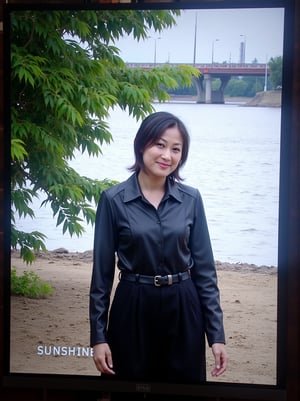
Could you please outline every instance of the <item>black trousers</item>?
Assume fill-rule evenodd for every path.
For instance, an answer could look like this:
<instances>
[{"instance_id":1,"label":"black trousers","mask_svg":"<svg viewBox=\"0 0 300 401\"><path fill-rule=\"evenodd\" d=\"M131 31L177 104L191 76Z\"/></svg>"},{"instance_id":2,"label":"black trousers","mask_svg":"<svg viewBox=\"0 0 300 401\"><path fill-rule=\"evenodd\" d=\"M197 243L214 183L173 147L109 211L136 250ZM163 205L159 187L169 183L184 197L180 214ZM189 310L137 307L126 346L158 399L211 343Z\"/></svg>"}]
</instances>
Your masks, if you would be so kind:
<instances>
[{"instance_id":1,"label":"black trousers","mask_svg":"<svg viewBox=\"0 0 300 401\"><path fill-rule=\"evenodd\" d=\"M112 352L113 363L116 373L115 380L139 380L151 382L186 383L200 383L206 380L206 369L204 325L200 301L192 280L188 279L172 285L159 287L152 285L119 281L111 308L108 329L108 339Z\"/></svg>"}]
</instances>

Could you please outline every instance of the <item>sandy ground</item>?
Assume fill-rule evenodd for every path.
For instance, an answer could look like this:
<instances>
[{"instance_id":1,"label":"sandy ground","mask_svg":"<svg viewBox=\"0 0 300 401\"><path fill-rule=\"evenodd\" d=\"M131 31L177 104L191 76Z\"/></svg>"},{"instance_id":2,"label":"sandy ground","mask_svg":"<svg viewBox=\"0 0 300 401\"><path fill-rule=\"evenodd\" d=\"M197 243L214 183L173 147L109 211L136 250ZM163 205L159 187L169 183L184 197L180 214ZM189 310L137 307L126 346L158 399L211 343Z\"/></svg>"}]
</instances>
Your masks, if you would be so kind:
<instances>
[{"instance_id":1,"label":"sandy ground","mask_svg":"<svg viewBox=\"0 0 300 401\"><path fill-rule=\"evenodd\" d=\"M91 375L97 375L90 352L89 339L88 298L92 264L90 253L76 254L50 254L39 258L31 265L27 266L16 254L12 254L12 266L17 268L18 274L27 269L34 271L43 279L49 282L55 290L54 294L46 299L32 299L13 296L11 300L11 372L20 373L43 373ZM224 264L217 262L217 266L227 341L227 348L230 360L229 369L221 378L213 379L208 373L208 380L215 380L222 382L241 383L276 384L276 374L277 269L270 267L260 267L244 264ZM210 348L207 352L207 368L210 373L213 363Z\"/></svg>"}]
</instances>

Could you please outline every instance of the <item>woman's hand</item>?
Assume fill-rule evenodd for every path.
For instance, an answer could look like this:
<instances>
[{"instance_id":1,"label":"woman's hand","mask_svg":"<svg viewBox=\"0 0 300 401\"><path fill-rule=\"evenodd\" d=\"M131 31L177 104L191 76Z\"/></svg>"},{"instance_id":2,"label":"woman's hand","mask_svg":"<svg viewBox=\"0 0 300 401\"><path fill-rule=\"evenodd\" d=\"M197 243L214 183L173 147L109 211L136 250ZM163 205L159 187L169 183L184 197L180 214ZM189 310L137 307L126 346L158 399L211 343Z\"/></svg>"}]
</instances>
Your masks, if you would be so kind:
<instances>
[{"instance_id":1,"label":"woman's hand","mask_svg":"<svg viewBox=\"0 0 300 401\"><path fill-rule=\"evenodd\" d=\"M93 348L93 359L97 369L102 373L105 374L114 375L115 373L113 370L113 364L111 351L109 345L106 343L99 343L101 344L96 344Z\"/></svg>"},{"instance_id":2,"label":"woman's hand","mask_svg":"<svg viewBox=\"0 0 300 401\"><path fill-rule=\"evenodd\" d=\"M224 373L227 367L228 363L228 357L226 349L225 344L221 343L214 343L212 346L212 351L214 356L215 362L215 366L211 373L213 377L214 376L219 376Z\"/></svg>"}]
</instances>

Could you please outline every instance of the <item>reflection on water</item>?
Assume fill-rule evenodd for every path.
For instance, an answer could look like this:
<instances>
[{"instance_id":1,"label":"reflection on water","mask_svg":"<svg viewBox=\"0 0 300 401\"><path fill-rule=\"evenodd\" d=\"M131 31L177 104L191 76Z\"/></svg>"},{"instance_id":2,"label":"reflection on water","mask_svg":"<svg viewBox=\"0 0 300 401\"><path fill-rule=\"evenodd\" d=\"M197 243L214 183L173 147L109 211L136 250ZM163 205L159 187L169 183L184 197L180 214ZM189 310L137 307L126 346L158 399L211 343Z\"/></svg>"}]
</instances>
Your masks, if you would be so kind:
<instances>
[{"instance_id":1,"label":"reflection on water","mask_svg":"<svg viewBox=\"0 0 300 401\"><path fill-rule=\"evenodd\" d=\"M188 161L183 171L185 183L198 187L203 197L211 236L215 259L228 262L243 262L277 266L278 209L280 125L281 112L280 108L256 108L242 107L233 104L219 105L201 105L193 103L168 103L154 105L157 111L162 110L170 111L180 117L186 124L191 135L191 147ZM111 113L110 124L114 142L108 146L103 146L103 155L97 159L90 159L86 156L79 155L72 164L81 174L98 179L108 178L122 180L128 177L127 167L133 163L132 143L139 124L123 112L117 109ZM24 230L38 229L48 236L47 245L50 250L63 246L71 251L84 251L93 248L93 227L87 227L85 235L80 239L62 236L60 228L56 228L50 210L36 207L36 211L39 221L23 220L20 228Z\"/></svg>"}]
</instances>

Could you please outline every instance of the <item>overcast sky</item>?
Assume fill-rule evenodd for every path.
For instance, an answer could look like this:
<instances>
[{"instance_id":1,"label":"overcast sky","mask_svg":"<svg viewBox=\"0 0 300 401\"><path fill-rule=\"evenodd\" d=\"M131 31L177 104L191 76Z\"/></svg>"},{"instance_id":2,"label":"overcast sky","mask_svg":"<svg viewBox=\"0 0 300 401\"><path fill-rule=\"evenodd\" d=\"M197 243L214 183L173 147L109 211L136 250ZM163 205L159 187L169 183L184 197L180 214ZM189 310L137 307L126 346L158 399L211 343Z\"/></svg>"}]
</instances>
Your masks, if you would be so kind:
<instances>
[{"instance_id":1,"label":"overcast sky","mask_svg":"<svg viewBox=\"0 0 300 401\"><path fill-rule=\"evenodd\" d=\"M260 63L264 63L272 57L282 56L283 42L284 10L279 8L269 9L241 9L207 10L182 10L182 15L177 18L177 26L164 31L160 34L149 32L150 39L138 43L129 36L115 43L121 50L120 56L127 62L154 62L156 54L156 63L171 62L193 63L194 55L197 63L210 63L213 57L214 62L229 62L238 63L240 59L240 43L245 41L245 62L250 63L256 58ZM196 40L196 50L194 53L195 35L197 31Z\"/></svg>"}]
</instances>

